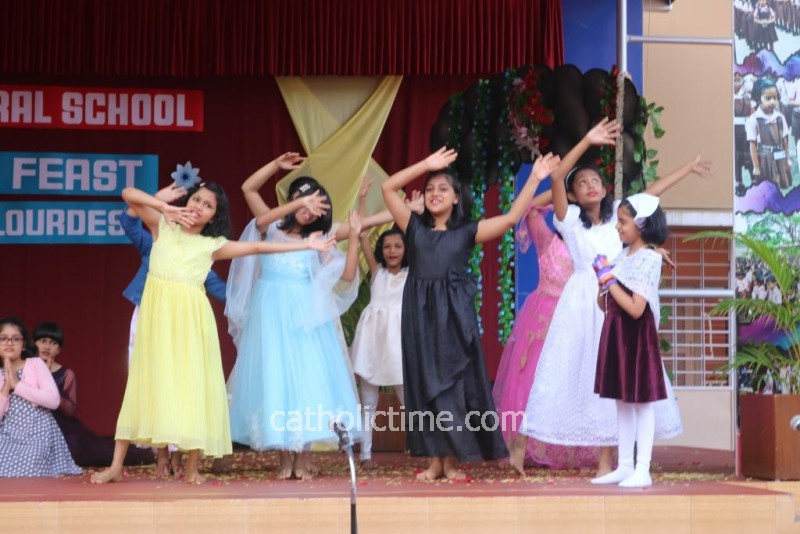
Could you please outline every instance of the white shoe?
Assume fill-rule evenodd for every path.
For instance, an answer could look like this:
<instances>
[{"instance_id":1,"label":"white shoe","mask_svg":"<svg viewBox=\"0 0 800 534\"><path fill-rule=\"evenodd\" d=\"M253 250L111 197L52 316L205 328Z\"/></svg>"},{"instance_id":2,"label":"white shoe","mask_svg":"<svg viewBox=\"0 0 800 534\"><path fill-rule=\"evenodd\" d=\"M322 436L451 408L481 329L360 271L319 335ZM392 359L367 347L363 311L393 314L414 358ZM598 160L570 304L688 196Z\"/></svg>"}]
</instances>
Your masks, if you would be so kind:
<instances>
[{"instance_id":1,"label":"white shoe","mask_svg":"<svg viewBox=\"0 0 800 534\"><path fill-rule=\"evenodd\" d=\"M616 484L631 477L634 473L633 467L625 465L624 466L620 466L615 470L602 476L595 478L590 481L591 483L600 485L605 484Z\"/></svg>"},{"instance_id":2,"label":"white shoe","mask_svg":"<svg viewBox=\"0 0 800 534\"><path fill-rule=\"evenodd\" d=\"M631 476L623 480L619 484L620 487L629 488L640 488L652 486L652 481L649 470L637 469Z\"/></svg>"}]
</instances>

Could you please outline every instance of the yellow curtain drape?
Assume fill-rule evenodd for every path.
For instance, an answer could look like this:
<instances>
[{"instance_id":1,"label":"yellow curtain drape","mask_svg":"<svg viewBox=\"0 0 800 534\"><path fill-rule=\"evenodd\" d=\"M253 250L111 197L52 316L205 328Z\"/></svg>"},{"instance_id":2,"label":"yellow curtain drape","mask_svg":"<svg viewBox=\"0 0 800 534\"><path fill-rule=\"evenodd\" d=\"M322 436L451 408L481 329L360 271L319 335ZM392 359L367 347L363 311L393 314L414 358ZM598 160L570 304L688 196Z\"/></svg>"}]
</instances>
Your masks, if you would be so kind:
<instances>
[{"instance_id":1,"label":"yellow curtain drape","mask_svg":"<svg viewBox=\"0 0 800 534\"><path fill-rule=\"evenodd\" d=\"M299 176L308 175L318 180L332 196L334 221L345 221L349 210L354 208L361 179L366 173L377 180L367 198L367 214L373 214L385 208L378 186L387 177L386 173L371 157L392 106L402 79L401 75L381 78L339 77L277 77L277 83L307 156L305 163L278 182L276 189L279 202L285 202L289 184Z\"/></svg>"}]
</instances>

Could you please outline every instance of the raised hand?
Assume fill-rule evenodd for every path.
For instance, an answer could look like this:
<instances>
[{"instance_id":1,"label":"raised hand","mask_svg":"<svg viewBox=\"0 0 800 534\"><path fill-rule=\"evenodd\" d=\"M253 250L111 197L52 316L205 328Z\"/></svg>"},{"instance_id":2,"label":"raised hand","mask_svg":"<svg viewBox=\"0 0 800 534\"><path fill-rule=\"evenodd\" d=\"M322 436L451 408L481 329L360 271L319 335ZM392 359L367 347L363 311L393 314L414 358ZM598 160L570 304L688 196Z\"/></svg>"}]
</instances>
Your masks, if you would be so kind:
<instances>
[{"instance_id":1,"label":"raised hand","mask_svg":"<svg viewBox=\"0 0 800 534\"><path fill-rule=\"evenodd\" d=\"M697 155L691 163L690 173L691 172L703 178L711 177L711 161L704 159L702 153Z\"/></svg>"},{"instance_id":2,"label":"raised hand","mask_svg":"<svg viewBox=\"0 0 800 534\"><path fill-rule=\"evenodd\" d=\"M286 170L291 170L299 168L306 158L301 156L296 152L288 152L279 156L274 160L281 169Z\"/></svg>"},{"instance_id":3,"label":"raised hand","mask_svg":"<svg viewBox=\"0 0 800 534\"><path fill-rule=\"evenodd\" d=\"M585 137L592 145L608 145L615 144L617 136L621 133L621 124L616 120L611 121L607 118L604 118L588 132Z\"/></svg>"},{"instance_id":4,"label":"raised hand","mask_svg":"<svg viewBox=\"0 0 800 534\"><path fill-rule=\"evenodd\" d=\"M197 220L197 217L195 213L187 208L174 206L168 204L163 207L162 212L166 217L168 222L172 224L176 223L186 228L193 226Z\"/></svg>"},{"instance_id":5,"label":"raised hand","mask_svg":"<svg viewBox=\"0 0 800 534\"><path fill-rule=\"evenodd\" d=\"M335 237L324 237L323 232L312 232L307 239L308 248L321 252L325 252L331 249L336 243Z\"/></svg>"},{"instance_id":6,"label":"raised hand","mask_svg":"<svg viewBox=\"0 0 800 534\"><path fill-rule=\"evenodd\" d=\"M349 234L352 239L357 239L362 230L362 223L361 216L354 210L350 211L348 223L349 223Z\"/></svg>"},{"instance_id":7,"label":"raised hand","mask_svg":"<svg viewBox=\"0 0 800 534\"><path fill-rule=\"evenodd\" d=\"M358 195L360 199L366 196L369 190L376 180L373 177L365 175L362 180L359 190Z\"/></svg>"},{"instance_id":8,"label":"raised hand","mask_svg":"<svg viewBox=\"0 0 800 534\"><path fill-rule=\"evenodd\" d=\"M154 197L170 204L181 198L187 194L187 190L183 187L174 183L161 189L155 193Z\"/></svg>"},{"instance_id":9,"label":"raised hand","mask_svg":"<svg viewBox=\"0 0 800 534\"><path fill-rule=\"evenodd\" d=\"M539 158L534 163L531 172L531 177L535 177L539 182L548 176L557 168L560 163L560 157L551 153L549 153Z\"/></svg>"},{"instance_id":10,"label":"raised hand","mask_svg":"<svg viewBox=\"0 0 800 534\"><path fill-rule=\"evenodd\" d=\"M428 171L435 171L447 168L451 164L457 159L457 152L453 149L447 149L446 147L442 147L424 160L425 165Z\"/></svg>"},{"instance_id":11,"label":"raised hand","mask_svg":"<svg viewBox=\"0 0 800 534\"><path fill-rule=\"evenodd\" d=\"M312 194L304 197L299 197L304 206L312 215L320 217L325 215L331 207L327 200L328 199L319 192L321 191L316 191Z\"/></svg>"},{"instance_id":12,"label":"raised hand","mask_svg":"<svg viewBox=\"0 0 800 534\"><path fill-rule=\"evenodd\" d=\"M421 215L424 211L424 197L420 190L413 190L410 199L406 196L405 202L409 209L416 214Z\"/></svg>"}]
</instances>

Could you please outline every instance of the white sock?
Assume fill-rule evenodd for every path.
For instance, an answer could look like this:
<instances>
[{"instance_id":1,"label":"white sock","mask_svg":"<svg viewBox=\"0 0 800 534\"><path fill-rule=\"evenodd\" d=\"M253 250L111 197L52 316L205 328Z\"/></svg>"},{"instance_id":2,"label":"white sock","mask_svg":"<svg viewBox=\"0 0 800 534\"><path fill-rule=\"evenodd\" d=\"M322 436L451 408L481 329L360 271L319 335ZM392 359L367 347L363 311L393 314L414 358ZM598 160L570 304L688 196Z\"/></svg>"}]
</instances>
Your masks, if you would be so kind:
<instances>
[{"instance_id":1,"label":"white sock","mask_svg":"<svg viewBox=\"0 0 800 534\"><path fill-rule=\"evenodd\" d=\"M620 487L646 487L652 485L652 480L650 474L650 467L654 440L655 424L655 417L653 403L642 403L635 405L637 424L636 435L637 449L636 468L631 476L620 482Z\"/></svg>"},{"instance_id":2,"label":"white sock","mask_svg":"<svg viewBox=\"0 0 800 534\"><path fill-rule=\"evenodd\" d=\"M634 471L634 448L636 436L637 420L637 414L635 410L635 405L617 400L618 442L618 467L610 473L590 480L592 484L617 484L631 476Z\"/></svg>"},{"instance_id":3,"label":"white sock","mask_svg":"<svg viewBox=\"0 0 800 534\"><path fill-rule=\"evenodd\" d=\"M372 419L379 400L379 386L374 385L362 379L360 382L363 422L360 458L362 461L371 459L372 437Z\"/></svg>"}]
</instances>

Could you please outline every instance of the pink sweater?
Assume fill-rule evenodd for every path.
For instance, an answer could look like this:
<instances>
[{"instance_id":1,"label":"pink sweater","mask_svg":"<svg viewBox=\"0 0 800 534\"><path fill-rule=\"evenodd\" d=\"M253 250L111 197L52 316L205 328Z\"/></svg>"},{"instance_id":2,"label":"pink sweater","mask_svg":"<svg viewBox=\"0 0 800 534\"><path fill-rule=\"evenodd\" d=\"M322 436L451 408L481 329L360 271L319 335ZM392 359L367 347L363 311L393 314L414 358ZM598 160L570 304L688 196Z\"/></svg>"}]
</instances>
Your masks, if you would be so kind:
<instances>
[{"instance_id":1,"label":"pink sweater","mask_svg":"<svg viewBox=\"0 0 800 534\"><path fill-rule=\"evenodd\" d=\"M23 369L22 379L12 393L37 405L52 410L57 409L60 403L60 394L51 373L44 362L38 357L29 357L25 362ZM9 405L9 398L0 392L0 420L4 417ZM0 389L4 384L4 376L0 373Z\"/></svg>"}]
</instances>

